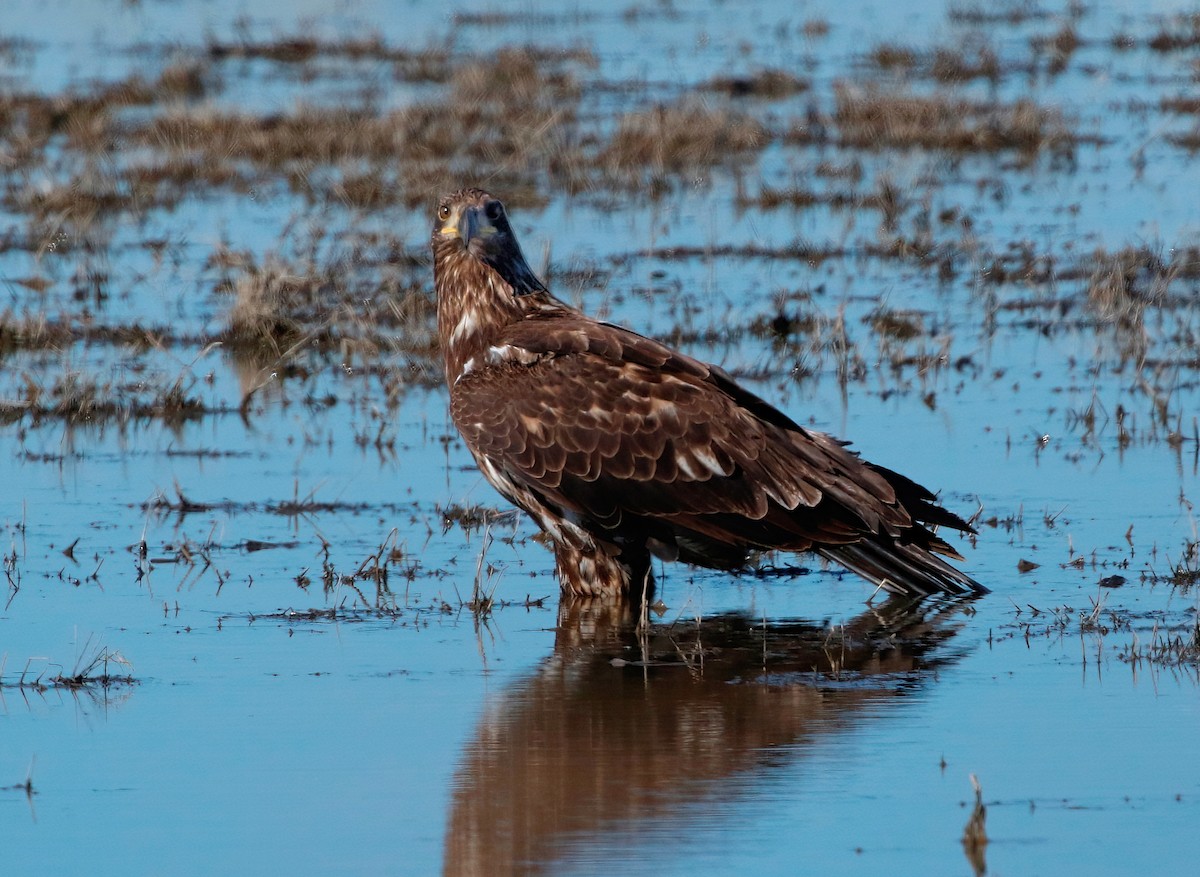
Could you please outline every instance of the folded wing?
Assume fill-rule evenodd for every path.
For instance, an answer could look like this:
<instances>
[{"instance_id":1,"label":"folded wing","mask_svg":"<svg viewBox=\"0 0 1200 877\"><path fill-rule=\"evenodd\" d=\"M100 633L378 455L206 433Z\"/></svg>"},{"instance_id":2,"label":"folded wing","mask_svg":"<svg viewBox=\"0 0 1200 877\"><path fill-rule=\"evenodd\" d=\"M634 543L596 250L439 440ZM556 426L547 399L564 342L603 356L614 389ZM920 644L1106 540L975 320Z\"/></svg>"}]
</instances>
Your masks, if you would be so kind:
<instances>
[{"instance_id":1,"label":"folded wing","mask_svg":"<svg viewBox=\"0 0 1200 877\"><path fill-rule=\"evenodd\" d=\"M663 556L709 566L737 567L755 550L816 550L890 589L906 593L973 590L974 582L930 553L959 556L922 523L969 529L964 521L937 506L931 493L900 475L864 462L829 435L804 429L716 369L617 326L559 317L516 323L487 353L487 363L473 364L451 389L451 414L475 454L557 514L614 545L646 543Z\"/></svg>"}]
</instances>

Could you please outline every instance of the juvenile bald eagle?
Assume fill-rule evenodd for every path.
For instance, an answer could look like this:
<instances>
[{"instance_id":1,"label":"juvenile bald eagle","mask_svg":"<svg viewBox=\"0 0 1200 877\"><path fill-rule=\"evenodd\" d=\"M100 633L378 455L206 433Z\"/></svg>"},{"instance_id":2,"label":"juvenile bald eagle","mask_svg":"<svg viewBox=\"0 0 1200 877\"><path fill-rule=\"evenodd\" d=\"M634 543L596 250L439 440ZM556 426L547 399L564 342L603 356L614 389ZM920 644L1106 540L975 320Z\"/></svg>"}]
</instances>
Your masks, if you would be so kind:
<instances>
[{"instance_id":1,"label":"juvenile bald eagle","mask_svg":"<svg viewBox=\"0 0 1200 877\"><path fill-rule=\"evenodd\" d=\"M438 205L432 233L438 326L453 420L486 479L509 500L530 514L552 541L562 589L579 595L610 596L641 592L652 583L651 557L734 571L762 550L810 551L841 564L891 592L908 595L983 592L982 586L935 555L963 558L930 527L974 532L964 520L936 504L934 494L902 475L864 461L831 436L801 426L738 384L725 372L626 329L593 319L553 297L526 263L501 201L472 187L447 196Z\"/></svg>"}]
</instances>

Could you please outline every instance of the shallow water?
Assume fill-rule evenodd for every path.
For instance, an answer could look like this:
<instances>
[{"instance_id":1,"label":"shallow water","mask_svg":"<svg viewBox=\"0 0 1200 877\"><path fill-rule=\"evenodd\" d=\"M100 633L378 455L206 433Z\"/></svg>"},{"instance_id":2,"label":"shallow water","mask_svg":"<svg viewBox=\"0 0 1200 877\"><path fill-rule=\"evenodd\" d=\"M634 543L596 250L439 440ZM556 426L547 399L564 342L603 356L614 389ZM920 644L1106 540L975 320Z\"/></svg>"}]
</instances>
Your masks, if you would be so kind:
<instances>
[{"instance_id":1,"label":"shallow water","mask_svg":"<svg viewBox=\"0 0 1200 877\"><path fill-rule=\"evenodd\" d=\"M172 345L81 340L3 351L0 396L9 402L74 371L137 401L178 379L208 410L177 422L155 416L10 418L1 429L6 603L0 614L0 838L11 873L596 874L974 872L960 842L979 779L987 809L986 871L1007 874L1187 871L1200 793L1200 765L1191 753L1199 716L1193 588L1195 525L1199 204L1196 155L1166 138L1197 124L1158 102L1196 89L1195 49L1156 53L1145 42L1189 4L1095 4L1073 19L1067 7L1012 4L1006 20L974 21L966 4L671 6L479 7L477 19L418 4L353 3L266 13L237 3L11 3L0 26L4 88L50 94L156 70L211 41L270 41L312 29L325 40L378 34L388 46L451 49L460 64L523 43L591 49L597 63L571 67L581 86L578 113L610 132L619 113L685 97L713 77L781 66L809 80L808 92L735 105L773 129L832 111L835 82L896 86L867 59L884 42L923 51L983 39L1002 59L998 78L942 87L913 72L900 88L1057 106L1084 141L1067 163L1050 156L774 141L739 162L666 172L667 192L565 191L541 179L535 203L511 207L526 252L564 298L719 362L798 420L852 439L862 454L939 489L948 507L981 519L964 566L994 593L965 605L870 605L867 585L802 557L803 575L736 576L669 566L659 574L665 611L643 640L612 619L560 607L550 559L527 520L502 514L484 525L455 509L505 510L452 433L433 361L419 352L304 349L288 360L211 346L235 302L212 255L226 247L301 267L308 257L366 281L338 304L352 313L386 314L378 277L432 288L423 254L429 219L400 205L368 211L298 193L281 174L262 174L249 190L194 184L176 205L103 216L83 232L5 200L0 224L38 240L0 252L6 322L36 315L176 331ZM279 114L376 88L389 108L444 86L394 82L387 63L319 56L305 67L250 58L225 61L203 106ZM872 196L887 178L903 195L894 229L874 207L775 208L751 203L762 187L813 186ZM1183 259L1159 287L1134 270L1114 311L1095 290L1097 271L1126 246ZM1031 60L1030 41L1070 24L1082 39L1060 74L1005 69ZM69 180L82 158L61 142L61 156L5 182L9 193ZM890 334L873 321L883 311L917 321L913 337ZM751 327L782 316L817 320L779 337ZM820 163L857 164L858 182L818 174ZM471 611L477 585L496 600L488 612ZM103 295L79 294L80 280L102 275ZM829 346L841 316L849 353ZM82 685L52 684L87 671Z\"/></svg>"}]
</instances>

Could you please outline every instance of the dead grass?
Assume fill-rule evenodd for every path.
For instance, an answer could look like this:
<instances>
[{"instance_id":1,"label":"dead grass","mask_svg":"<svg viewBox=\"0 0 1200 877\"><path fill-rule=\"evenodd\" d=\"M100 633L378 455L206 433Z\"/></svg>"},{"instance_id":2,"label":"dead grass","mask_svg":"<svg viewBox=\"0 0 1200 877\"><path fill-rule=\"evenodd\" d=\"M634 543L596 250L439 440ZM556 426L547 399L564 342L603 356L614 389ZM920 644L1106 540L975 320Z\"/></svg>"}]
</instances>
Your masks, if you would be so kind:
<instances>
[{"instance_id":1,"label":"dead grass","mask_svg":"<svg viewBox=\"0 0 1200 877\"><path fill-rule=\"evenodd\" d=\"M332 163L363 157L377 158L399 152L401 130L394 115L379 117L368 109L300 107L291 113L265 116L224 111L209 107L164 113L127 132L135 145L150 147L170 155L184 155L198 158L219 157L223 160L245 160L266 168L277 169L298 161Z\"/></svg>"},{"instance_id":2,"label":"dead grass","mask_svg":"<svg viewBox=\"0 0 1200 877\"><path fill-rule=\"evenodd\" d=\"M1004 73L1016 71L1015 65L1005 69L992 45L985 42L972 41L960 47L948 48L937 48L932 51L920 50L906 45L887 43L877 46L867 56L867 60L873 67L911 77L931 79L946 83L960 83L978 79L998 82Z\"/></svg>"},{"instance_id":3,"label":"dead grass","mask_svg":"<svg viewBox=\"0 0 1200 877\"><path fill-rule=\"evenodd\" d=\"M93 647L90 637L82 652L69 672L61 671L50 679L53 684L67 688L76 689L95 687L107 688L116 685L131 685L137 682L129 673L114 672L118 667L124 670L132 669L131 663L120 653L98 644Z\"/></svg>"},{"instance_id":4,"label":"dead grass","mask_svg":"<svg viewBox=\"0 0 1200 877\"><path fill-rule=\"evenodd\" d=\"M879 69L907 71L915 69L919 63L920 53L917 49L904 45L885 43L874 48L867 56L868 62Z\"/></svg>"},{"instance_id":5,"label":"dead grass","mask_svg":"<svg viewBox=\"0 0 1200 877\"><path fill-rule=\"evenodd\" d=\"M0 424L27 421L33 424L48 420L61 421L73 426L128 422L138 420L158 420L169 425L176 425L215 412L193 393L194 383L183 376L174 380L140 380L128 383L118 383L87 372L68 370L44 384L33 373L25 372L20 377L21 390L16 397L0 399Z\"/></svg>"},{"instance_id":6,"label":"dead grass","mask_svg":"<svg viewBox=\"0 0 1200 877\"><path fill-rule=\"evenodd\" d=\"M244 39L232 41L210 40L204 50L205 57L216 64L243 59L263 60L282 65L305 65L318 60L341 59L353 62L390 62L395 78L412 82L446 83L462 69L461 59L443 48L433 47L416 49L388 43L378 31L360 36L335 39L324 39L307 34L286 35L266 40ZM593 65L597 62L591 51L582 47L542 49L533 45L503 50L498 54L515 52L531 59L538 65L570 63ZM507 59L499 58L502 67Z\"/></svg>"},{"instance_id":7,"label":"dead grass","mask_svg":"<svg viewBox=\"0 0 1200 877\"><path fill-rule=\"evenodd\" d=\"M1000 0L1000 2L986 2L986 0L959 0L950 5L947 16L951 22L975 25L1017 25L1050 17L1050 13L1034 0Z\"/></svg>"},{"instance_id":8,"label":"dead grass","mask_svg":"<svg viewBox=\"0 0 1200 877\"><path fill-rule=\"evenodd\" d=\"M545 63L545 56L526 48L506 48L487 58L458 66L450 82L454 104L489 104L507 107L533 104L552 99L558 101L570 101L578 98L580 91L579 83L573 73L561 66L551 66ZM596 62L589 54L583 57L588 66L594 66Z\"/></svg>"},{"instance_id":9,"label":"dead grass","mask_svg":"<svg viewBox=\"0 0 1200 877\"><path fill-rule=\"evenodd\" d=\"M396 60L411 57L410 53L390 47L384 42L381 35L376 32L362 37L337 40L323 40L310 36L284 36L269 40L245 40L225 42L213 39L207 43L206 52L211 59L221 61L231 58L250 59L263 59L286 64L307 62L319 57L341 57L356 60Z\"/></svg>"},{"instance_id":10,"label":"dead grass","mask_svg":"<svg viewBox=\"0 0 1200 877\"><path fill-rule=\"evenodd\" d=\"M835 89L836 108L833 119L843 146L871 149L896 148L940 149L955 152L990 152L1006 150L1034 153L1042 150L1071 151L1081 139L1068 128L1060 113L1024 99L1009 103L978 103L948 94L919 95L907 92L888 92L876 87L861 88L839 83Z\"/></svg>"},{"instance_id":11,"label":"dead grass","mask_svg":"<svg viewBox=\"0 0 1200 877\"><path fill-rule=\"evenodd\" d=\"M810 84L786 71L774 69L766 69L744 76L724 76L713 78L703 86L707 90L720 92L734 98L782 99L806 91L810 88Z\"/></svg>"},{"instance_id":12,"label":"dead grass","mask_svg":"<svg viewBox=\"0 0 1200 877\"><path fill-rule=\"evenodd\" d=\"M64 314L54 319L44 312L18 316L9 310L0 315L0 358L21 351L53 351L67 348L73 344L122 346L128 353L136 355L152 348L161 349L170 346L197 346L202 340L167 326L153 326L135 322L113 325L100 323L86 316Z\"/></svg>"},{"instance_id":13,"label":"dead grass","mask_svg":"<svg viewBox=\"0 0 1200 877\"><path fill-rule=\"evenodd\" d=\"M712 108L702 103L689 101L675 105L661 105L646 111L636 111L618 119L614 135L597 156L596 163L605 179L618 185L636 185L669 175L689 175L735 159L741 154L760 149L769 141L770 135L761 124L749 116L729 108Z\"/></svg>"},{"instance_id":14,"label":"dead grass","mask_svg":"<svg viewBox=\"0 0 1200 877\"><path fill-rule=\"evenodd\" d=\"M1165 581L1185 594L1200 582L1200 542L1194 541L1187 541L1183 547L1178 558L1171 565L1171 570ZM1194 638L1198 656L1200 656L1200 638Z\"/></svg>"},{"instance_id":15,"label":"dead grass","mask_svg":"<svg viewBox=\"0 0 1200 877\"><path fill-rule=\"evenodd\" d=\"M858 197L848 193L824 193L799 185L786 188L777 188L763 184L753 197L742 196L737 203L743 208L753 206L767 211L783 207L795 209L804 209L817 205L825 204L834 207L846 207L856 204Z\"/></svg>"},{"instance_id":16,"label":"dead grass","mask_svg":"<svg viewBox=\"0 0 1200 877\"><path fill-rule=\"evenodd\" d=\"M322 327L325 323L320 303L322 279L310 276L294 274L281 264L269 263L261 268L254 267L239 276L233 284L234 303L228 314L224 341L256 347L267 345L277 354L301 340L305 335L305 323L315 321Z\"/></svg>"},{"instance_id":17,"label":"dead grass","mask_svg":"<svg viewBox=\"0 0 1200 877\"><path fill-rule=\"evenodd\" d=\"M940 49L936 50L930 64L930 75L935 79L942 82L965 82L976 79L985 79L993 83L999 81L1006 70L1002 67L999 57L991 46L984 44L969 50L954 50Z\"/></svg>"},{"instance_id":18,"label":"dead grass","mask_svg":"<svg viewBox=\"0 0 1200 877\"><path fill-rule=\"evenodd\" d=\"M1095 267L1088 281L1086 289L1087 303L1100 320L1128 327L1140 327L1143 323L1143 315L1146 308L1158 306L1166 302L1170 286L1180 271L1179 266L1164 261L1159 254L1144 248L1127 248L1111 254L1103 250L1097 251L1094 256Z\"/></svg>"},{"instance_id":19,"label":"dead grass","mask_svg":"<svg viewBox=\"0 0 1200 877\"><path fill-rule=\"evenodd\" d=\"M192 61L182 61L166 67L156 78L148 79L138 74L116 82L82 90L77 88L60 94L47 95L27 92L0 92L0 142L9 146L14 165L44 147L53 136L65 135L70 143L78 148L94 151L105 147L109 121L119 111L127 108L203 97L212 81L210 71L204 64Z\"/></svg>"},{"instance_id":20,"label":"dead grass","mask_svg":"<svg viewBox=\"0 0 1200 877\"><path fill-rule=\"evenodd\" d=\"M437 510L442 519L442 529L443 535L456 525L460 527L464 533L471 534L482 530L494 524L509 527L513 526L518 516L514 510L502 510L487 506L476 504L468 505L453 504L445 506L438 506Z\"/></svg>"},{"instance_id":21,"label":"dead grass","mask_svg":"<svg viewBox=\"0 0 1200 877\"><path fill-rule=\"evenodd\" d=\"M805 186L799 182L788 188L776 188L763 183L755 195L739 197L738 206L743 208L751 206L764 210L771 210L785 207L800 210L819 205L839 210L881 210L893 223L898 211L903 205L899 202L895 188L883 180L872 193L845 189L820 190Z\"/></svg>"},{"instance_id":22,"label":"dead grass","mask_svg":"<svg viewBox=\"0 0 1200 877\"><path fill-rule=\"evenodd\" d=\"M974 791L974 803L961 839L965 855L975 874L981 877L987 873L986 854L988 839L986 828L986 820L987 808L983 801L981 785L975 775L971 773L970 778Z\"/></svg>"},{"instance_id":23,"label":"dead grass","mask_svg":"<svg viewBox=\"0 0 1200 877\"><path fill-rule=\"evenodd\" d=\"M924 315L916 311L902 311L881 306L863 318L863 322L870 326L877 335L902 341L928 336L925 326Z\"/></svg>"},{"instance_id":24,"label":"dead grass","mask_svg":"<svg viewBox=\"0 0 1200 877\"><path fill-rule=\"evenodd\" d=\"M43 349L67 345L78 339L78 333L65 321L52 321L44 312L28 316L20 316L9 310L0 315L0 359L16 351L31 349Z\"/></svg>"},{"instance_id":25,"label":"dead grass","mask_svg":"<svg viewBox=\"0 0 1200 877\"><path fill-rule=\"evenodd\" d=\"M1072 56L1082 43L1077 31L1072 22L1065 22L1059 30L1048 36L1031 38L1031 47L1036 55L1043 55L1047 57L1047 72L1054 76L1065 70Z\"/></svg>"},{"instance_id":26,"label":"dead grass","mask_svg":"<svg viewBox=\"0 0 1200 877\"><path fill-rule=\"evenodd\" d=\"M375 209L391 204L424 205L438 190L455 184L467 168L485 164L503 171L533 174L570 149L580 88L560 58L551 64L533 50L509 49L483 60L454 65L446 98L380 114L372 106L342 107L300 106L290 112L266 116L206 108L178 108L128 128L125 135L136 145L151 148L170 159L162 175L171 176L171 168L183 168L189 173L218 167L231 180L246 174L237 170L238 161L271 173L300 171L292 179L301 188L359 207ZM337 169L324 193L309 170L314 164Z\"/></svg>"},{"instance_id":27,"label":"dead grass","mask_svg":"<svg viewBox=\"0 0 1200 877\"><path fill-rule=\"evenodd\" d=\"M1159 108L1165 112L1177 114L1200 114L1200 96L1180 94L1162 98L1159 102Z\"/></svg>"},{"instance_id":28,"label":"dead grass","mask_svg":"<svg viewBox=\"0 0 1200 877\"><path fill-rule=\"evenodd\" d=\"M74 238L84 238L106 217L171 208L200 189L223 188L241 192L283 184L309 201L373 212L395 206L424 207L435 194L488 167L488 185L503 190L515 204L538 202L545 183L569 192L668 186L767 146L773 136L760 122L727 106L714 107L694 98L629 112L613 121L579 118L582 91L577 74L597 63L588 50L546 51L530 47L506 48L486 57L465 60L444 51L413 52L385 44L377 35L330 43L300 36L264 42L210 43L202 57L180 60L152 80L134 77L84 93L48 97L12 95L0 99L0 143L18 166L30 168L50 162L49 143L64 140L82 160L48 173L53 184L34 189L11 182L0 187L5 205L42 223L66 223ZM238 111L196 100L221 87L221 68L229 59L257 59L290 66L323 57L419 64L401 75L427 78L444 86L440 96L382 113L367 96L356 104L329 106L306 104L271 114ZM714 79L706 88L736 95L778 99L806 88L805 82L784 71L765 70L746 77Z\"/></svg>"},{"instance_id":29,"label":"dead grass","mask_svg":"<svg viewBox=\"0 0 1200 877\"><path fill-rule=\"evenodd\" d=\"M483 58L466 60L441 50L415 53L386 45L376 37L328 44L299 38L260 43L210 44L205 55L173 63L152 80L136 75L115 83L53 95L6 93L0 96L0 155L10 173L0 179L0 204L44 223L66 224L73 238L83 238L103 218L171 207L200 190L220 187L242 192L283 183L311 201L332 201L361 210L424 206L435 194L485 165L494 169L493 184L509 191L534 192L534 180L557 176L578 189L591 183L573 178L587 163L577 158L579 84L572 70L596 63L587 50L545 51L534 48L508 48ZM291 64L327 54L354 60L390 60L406 68L396 75L431 79L447 86L437 99L382 113L369 100L334 106L303 105L271 114L240 112L197 101L221 86L220 65L228 58L253 58ZM37 246L40 235L10 236L4 236L4 248ZM36 171L50 183L28 187L25 175ZM66 147L69 161L50 146Z\"/></svg>"},{"instance_id":30,"label":"dead grass","mask_svg":"<svg viewBox=\"0 0 1200 877\"><path fill-rule=\"evenodd\" d=\"M215 288L232 297L223 331L216 338L230 349L241 386L240 405L244 414L251 400L260 390L281 386L282 378L303 378L330 367L361 372L379 371L387 405L395 404L407 386L426 386L441 379L437 355L434 306L425 286L426 265L383 241L349 252L329 252L321 231L317 231L306 251L288 259L276 253L259 264L252 256L223 247L214 252L209 263L222 272ZM358 435L361 444L374 444L381 448L390 443L383 433L387 421L381 421L377 436ZM336 404L336 396L318 404Z\"/></svg>"},{"instance_id":31,"label":"dead grass","mask_svg":"<svg viewBox=\"0 0 1200 877\"><path fill-rule=\"evenodd\" d=\"M1158 31L1146 43L1150 49L1157 52L1171 52L1192 49L1200 46L1200 13L1180 13L1167 19L1161 23Z\"/></svg>"},{"instance_id":32,"label":"dead grass","mask_svg":"<svg viewBox=\"0 0 1200 877\"><path fill-rule=\"evenodd\" d=\"M229 403L246 417L260 390L283 401L284 383L305 388L315 376L335 371L342 377L354 375L378 382L383 394L381 410L388 410L402 398L406 387L429 385L442 379L437 351L433 300L428 291L428 257L410 250L406 244L386 234L361 232L344 244L321 223L305 223L297 215L285 235L286 249L260 258L224 243L212 250L204 269L213 292L226 299L224 326L203 341L222 344L240 384L240 398ZM354 432L356 442L386 450L394 442L388 421L380 420L378 433L367 436L362 427ZM326 391L299 397L307 407L318 409L338 404L339 396Z\"/></svg>"},{"instance_id":33,"label":"dead grass","mask_svg":"<svg viewBox=\"0 0 1200 877\"><path fill-rule=\"evenodd\" d=\"M0 656L0 687L42 692L55 688L76 691L129 686L137 684L137 680L128 672L133 666L119 651L114 651L96 642L89 636L76 660L69 670L65 667L46 658L29 658L18 678L6 678L3 674L5 662Z\"/></svg>"},{"instance_id":34,"label":"dead grass","mask_svg":"<svg viewBox=\"0 0 1200 877\"><path fill-rule=\"evenodd\" d=\"M1192 131L1180 133L1174 133L1165 135L1166 140L1176 146L1194 153L1200 150L1200 125L1197 125Z\"/></svg>"}]
</instances>

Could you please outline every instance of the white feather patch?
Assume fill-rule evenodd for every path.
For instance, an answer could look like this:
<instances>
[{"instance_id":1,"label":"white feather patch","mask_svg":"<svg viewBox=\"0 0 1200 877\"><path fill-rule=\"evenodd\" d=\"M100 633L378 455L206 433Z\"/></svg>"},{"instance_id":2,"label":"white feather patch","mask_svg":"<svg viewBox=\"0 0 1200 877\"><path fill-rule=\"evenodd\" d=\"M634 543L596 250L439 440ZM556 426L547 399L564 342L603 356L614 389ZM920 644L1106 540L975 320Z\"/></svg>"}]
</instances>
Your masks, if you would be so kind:
<instances>
[{"instance_id":1,"label":"white feather patch","mask_svg":"<svg viewBox=\"0 0 1200 877\"><path fill-rule=\"evenodd\" d=\"M711 452L704 448L696 447L676 454L675 459L676 468L688 479L693 481L706 480L712 476L725 476L729 474ZM696 466L702 467L698 472Z\"/></svg>"},{"instance_id":2,"label":"white feather patch","mask_svg":"<svg viewBox=\"0 0 1200 877\"><path fill-rule=\"evenodd\" d=\"M449 339L451 344L459 341L466 337L475 333L479 327L479 314L473 309L466 309L456 324L452 331Z\"/></svg>"},{"instance_id":3,"label":"white feather patch","mask_svg":"<svg viewBox=\"0 0 1200 877\"><path fill-rule=\"evenodd\" d=\"M724 476L727 473L721 464L713 454L705 448L697 448L692 451L695 459L707 468L711 474Z\"/></svg>"},{"instance_id":4,"label":"white feather patch","mask_svg":"<svg viewBox=\"0 0 1200 877\"><path fill-rule=\"evenodd\" d=\"M540 355L523 348L508 345L490 346L488 352L488 364L497 365L507 362L514 362L524 365L531 364L539 359Z\"/></svg>"},{"instance_id":5,"label":"white feather patch","mask_svg":"<svg viewBox=\"0 0 1200 877\"><path fill-rule=\"evenodd\" d=\"M475 369L476 361L474 357L470 357L464 364L460 373L455 380L456 385L463 377L469 374Z\"/></svg>"}]
</instances>

